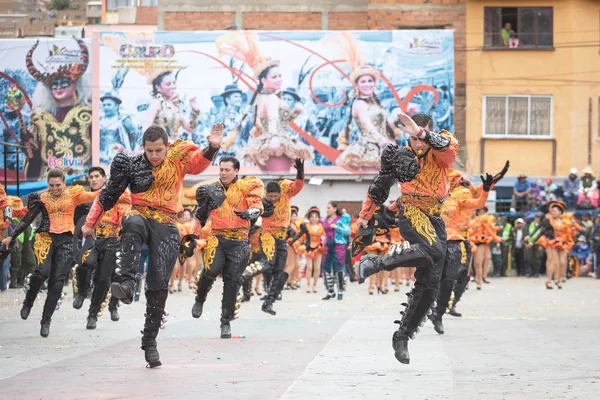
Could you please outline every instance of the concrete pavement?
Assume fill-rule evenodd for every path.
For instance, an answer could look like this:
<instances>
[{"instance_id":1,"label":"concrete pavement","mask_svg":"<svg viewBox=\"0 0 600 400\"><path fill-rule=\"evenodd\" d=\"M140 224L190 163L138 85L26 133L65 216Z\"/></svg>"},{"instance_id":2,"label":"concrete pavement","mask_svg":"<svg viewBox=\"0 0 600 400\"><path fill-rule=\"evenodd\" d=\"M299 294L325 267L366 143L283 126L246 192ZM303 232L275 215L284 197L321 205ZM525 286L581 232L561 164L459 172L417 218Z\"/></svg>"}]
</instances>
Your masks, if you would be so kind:
<instances>
[{"instance_id":1,"label":"concrete pavement","mask_svg":"<svg viewBox=\"0 0 600 400\"><path fill-rule=\"evenodd\" d=\"M54 317L49 339L39 337L39 320L45 295L40 295L27 322L18 317L23 291L11 290L0 295L0 382L4 399L126 399L168 398L235 399L413 399L596 399L600 384L600 281L586 278L570 279L561 290L545 290L542 278L503 278L494 280L478 292L473 284L458 307L464 318L444 317L446 335L438 335L428 322L410 345L411 365L401 365L394 359L391 338L406 288L384 295L369 296L365 285L350 284L343 301L322 301L323 289L317 294L306 294L304 290L284 291L284 300L276 303L277 317L262 313L256 296L242 306L240 318L232 323L233 335L246 337L228 340L219 339L220 291L218 284L213 288L201 319L193 319L190 313L193 297L189 290L169 296L167 307L171 314L165 330L161 331L158 340L163 367L153 370L146 369L140 344L144 301L120 307L121 321L112 323L106 310L95 331L85 330L88 300L81 310L73 310L70 288L65 288L69 294Z\"/></svg>"}]
</instances>

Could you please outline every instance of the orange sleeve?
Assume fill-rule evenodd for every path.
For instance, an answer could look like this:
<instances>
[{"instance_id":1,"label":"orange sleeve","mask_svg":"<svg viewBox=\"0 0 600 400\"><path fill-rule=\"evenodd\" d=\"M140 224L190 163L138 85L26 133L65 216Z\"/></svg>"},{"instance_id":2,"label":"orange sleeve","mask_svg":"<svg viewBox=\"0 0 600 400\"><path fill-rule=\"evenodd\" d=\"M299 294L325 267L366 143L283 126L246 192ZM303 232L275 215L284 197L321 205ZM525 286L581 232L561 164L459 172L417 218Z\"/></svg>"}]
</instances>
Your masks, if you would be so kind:
<instances>
[{"instance_id":1,"label":"orange sleeve","mask_svg":"<svg viewBox=\"0 0 600 400\"><path fill-rule=\"evenodd\" d=\"M476 192L479 197L472 197L462 201L461 203L461 207L467 209L480 209L484 207L487 202L489 196L489 192L485 192L478 187Z\"/></svg>"},{"instance_id":2,"label":"orange sleeve","mask_svg":"<svg viewBox=\"0 0 600 400\"><path fill-rule=\"evenodd\" d=\"M93 202L96 198L99 195L100 191L96 192L86 192L81 185L75 185L69 189L69 194L74 205L78 205Z\"/></svg>"},{"instance_id":3,"label":"orange sleeve","mask_svg":"<svg viewBox=\"0 0 600 400\"><path fill-rule=\"evenodd\" d=\"M183 165L183 170L184 174L191 174L195 175L199 174L208 168L218 152L218 149L215 149L210 146L201 151L192 141L176 141L169 151L173 153L173 157L179 160Z\"/></svg>"},{"instance_id":4,"label":"orange sleeve","mask_svg":"<svg viewBox=\"0 0 600 400\"><path fill-rule=\"evenodd\" d=\"M265 210L262 203L262 199L264 195L264 184L261 179L254 177L249 185L249 190L246 197L247 208L258 208L261 212Z\"/></svg>"},{"instance_id":5,"label":"orange sleeve","mask_svg":"<svg viewBox=\"0 0 600 400\"><path fill-rule=\"evenodd\" d=\"M455 137L449 132L445 130L443 130L438 133L446 139L450 141L450 145L442 149L437 150L432 147L431 149L437 162L447 167L450 167L454 161L459 147L459 143Z\"/></svg>"},{"instance_id":6,"label":"orange sleeve","mask_svg":"<svg viewBox=\"0 0 600 400\"><path fill-rule=\"evenodd\" d=\"M293 181L285 179L281 184L282 193L286 194L290 198L295 196L303 189L304 185L304 180L296 179Z\"/></svg>"},{"instance_id":7,"label":"orange sleeve","mask_svg":"<svg viewBox=\"0 0 600 400\"><path fill-rule=\"evenodd\" d=\"M118 215L118 219L119 223L120 223L123 217L128 214L131 208L131 197L130 192L129 190L125 190L118 200L117 205Z\"/></svg>"}]
</instances>

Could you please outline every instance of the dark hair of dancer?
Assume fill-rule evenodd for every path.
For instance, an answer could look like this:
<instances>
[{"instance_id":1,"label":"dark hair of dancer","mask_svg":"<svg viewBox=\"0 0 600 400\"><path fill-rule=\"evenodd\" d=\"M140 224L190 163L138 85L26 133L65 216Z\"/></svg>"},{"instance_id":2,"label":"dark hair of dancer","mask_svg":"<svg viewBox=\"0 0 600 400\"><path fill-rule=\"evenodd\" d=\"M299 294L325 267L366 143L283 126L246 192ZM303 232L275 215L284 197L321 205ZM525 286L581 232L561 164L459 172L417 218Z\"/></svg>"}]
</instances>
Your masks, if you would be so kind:
<instances>
[{"instance_id":1,"label":"dark hair of dancer","mask_svg":"<svg viewBox=\"0 0 600 400\"><path fill-rule=\"evenodd\" d=\"M275 181L270 181L272 182L268 182L266 186L266 192L269 193L279 193L281 192L281 188L279 183Z\"/></svg>"},{"instance_id":2,"label":"dark hair of dancer","mask_svg":"<svg viewBox=\"0 0 600 400\"><path fill-rule=\"evenodd\" d=\"M156 91L156 86L160 86L164 78L169 75L173 75L171 71L167 71L157 76L152 82L152 95L155 97L158 93L157 89Z\"/></svg>"},{"instance_id":3,"label":"dark hair of dancer","mask_svg":"<svg viewBox=\"0 0 600 400\"><path fill-rule=\"evenodd\" d=\"M88 176L89 176L94 172L98 172L102 177L106 177L106 173L104 169L102 167L94 166L96 167L91 167L88 171Z\"/></svg>"},{"instance_id":4,"label":"dark hair of dancer","mask_svg":"<svg viewBox=\"0 0 600 400\"><path fill-rule=\"evenodd\" d=\"M166 146L168 143L168 136L166 131L162 127L156 126L151 126L147 128L143 135L142 141L142 145L145 145L146 142L154 142L161 139Z\"/></svg>"},{"instance_id":5,"label":"dark hair of dancer","mask_svg":"<svg viewBox=\"0 0 600 400\"><path fill-rule=\"evenodd\" d=\"M48 181L53 178L59 178L64 182L66 181L65 176L62 170L57 168L56 168L49 170L47 179Z\"/></svg>"},{"instance_id":6,"label":"dark hair of dancer","mask_svg":"<svg viewBox=\"0 0 600 400\"><path fill-rule=\"evenodd\" d=\"M422 113L417 113L411 117L415 123L419 126L423 128L427 128L432 129L433 125L433 120L429 115Z\"/></svg>"},{"instance_id":7,"label":"dark hair of dancer","mask_svg":"<svg viewBox=\"0 0 600 400\"><path fill-rule=\"evenodd\" d=\"M234 169L239 170L240 168L240 163L238 159L232 156L225 156L220 159L219 164L226 162L231 162L233 165Z\"/></svg>"},{"instance_id":8,"label":"dark hair of dancer","mask_svg":"<svg viewBox=\"0 0 600 400\"><path fill-rule=\"evenodd\" d=\"M332 206L332 207L336 209L336 214L337 216L341 216L342 215L342 211L341 210L338 206L337 203L331 202L328 203Z\"/></svg>"},{"instance_id":9,"label":"dark hair of dancer","mask_svg":"<svg viewBox=\"0 0 600 400\"><path fill-rule=\"evenodd\" d=\"M258 79L258 84L249 104L249 108L250 106L251 108L255 101L258 94L262 92L264 86L261 79L266 78L266 77L271 69L275 67L278 67L278 65L274 65L267 68L259 74ZM255 126L257 115L257 110L255 106L254 119L253 123ZM247 112L242 119L241 123L243 123L246 117L247 117Z\"/></svg>"}]
</instances>

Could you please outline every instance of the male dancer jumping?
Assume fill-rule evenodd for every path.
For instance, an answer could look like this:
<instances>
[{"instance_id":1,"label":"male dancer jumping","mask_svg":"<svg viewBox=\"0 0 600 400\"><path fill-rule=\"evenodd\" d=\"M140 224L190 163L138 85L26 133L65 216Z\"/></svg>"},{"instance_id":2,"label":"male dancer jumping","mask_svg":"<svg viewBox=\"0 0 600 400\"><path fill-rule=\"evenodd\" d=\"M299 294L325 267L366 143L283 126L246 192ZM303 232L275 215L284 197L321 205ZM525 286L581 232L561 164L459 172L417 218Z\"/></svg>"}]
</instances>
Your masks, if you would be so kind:
<instances>
[{"instance_id":1,"label":"male dancer jumping","mask_svg":"<svg viewBox=\"0 0 600 400\"><path fill-rule=\"evenodd\" d=\"M388 145L381 154L381 170L370 187L362 210L356 224L365 230L377 206L382 206L389 196L389 190L396 180L400 182L402 197L392 205L392 211L398 211L396 224L400 229L401 235L409 244L402 248L393 246L385 256L366 255L362 257L359 266L359 282L364 282L365 278L383 270L390 271L398 267L416 267L414 288L408 295L408 303L403 303L406 311L401 311L402 319L394 322L399 324L399 329L393 335L393 346L396 358L402 363L409 364L408 339L414 337L436 297L446 249L446 235L444 223L440 215L442 205L448 194L448 169L454 160L458 147L458 142L448 131L432 132L432 118L423 114L418 114L412 117L400 112L399 117L409 138L410 146L406 148L400 148L395 145Z\"/></svg>"},{"instance_id":2,"label":"male dancer jumping","mask_svg":"<svg viewBox=\"0 0 600 400\"><path fill-rule=\"evenodd\" d=\"M212 127L212 133L207 138L210 145L202 151L192 142L179 140L172 144L168 143L168 136L165 130L154 125L144 132L142 140L143 154L130 156L119 152L112 161L109 180L92 206L82 230L84 236L93 235L95 229L103 220L103 214L113 208L128 187L131 191L131 200L132 206L123 223L121 246L117 256L117 263L120 267L121 282L112 282L111 287L112 295L126 304L131 304L135 293L136 279L140 261L142 244L147 243L149 250L148 270L146 280L146 316L141 347L144 351L148 367L153 368L161 365L156 340L165 310L170 276L179 253L180 239L176 225L177 215L182 211L181 194L185 174L199 174L209 166L219 150L222 139L223 128L220 123Z\"/></svg>"},{"instance_id":3,"label":"male dancer jumping","mask_svg":"<svg viewBox=\"0 0 600 400\"><path fill-rule=\"evenodd\" d=\"M231 328L230 323L236 316L239 289L242 281L241 277L249 259L250 253L248 240L251 220L257 220L263 210L262 198L264 194L264 186L262 181L255 177L238 178L240 163L235 157L225 156L219 160L219 181L209 184L199 186L196 195L198 206L196 216L203 227L210 216L211 223L211 234L204 252L204 270L200 273L196 285L198 289L192 309L192 316L197 319L202 315L204 303L218 275L222 274L224 287L222 301L221 328L221 338L231 338Z\"/></svg>"}]
</instances>

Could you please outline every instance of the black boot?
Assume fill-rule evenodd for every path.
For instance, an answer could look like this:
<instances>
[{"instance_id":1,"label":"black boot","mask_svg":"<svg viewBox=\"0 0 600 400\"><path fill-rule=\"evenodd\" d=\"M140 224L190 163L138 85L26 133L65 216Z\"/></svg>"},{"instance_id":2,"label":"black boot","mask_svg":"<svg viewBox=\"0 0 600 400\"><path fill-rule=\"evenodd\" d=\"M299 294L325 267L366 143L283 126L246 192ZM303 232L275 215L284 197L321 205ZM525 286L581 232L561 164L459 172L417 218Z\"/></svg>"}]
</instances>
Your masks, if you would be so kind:
<instances>
[{"instance_id":1,"label":"black boot","mask_svg":"<svg viewBox=\"0 0 600 400\"><path fill-rule=\"evenodd\" d=\"M64 287L64 281L61 281L48 285L48 291L47 296L42 315L41 324L41 328L40 335L43 337L47 337L49 334L49 329L52 317L54 312L59 306L59 301L61 300L63 287Z\"/></svg>"},{"instance_id":2,"label":"black boot","mask_svg":"<svg viewBox=\"0 0 600 400\"><path fill-rule=\"evenodd\" d=\"M15 275L11 275L9 287L11 289L15 289L22 288L22 286L18 284L17 276Z\"/></svg>"},{"instance_id":3,"label":"black boot","mask_svg":"<svg viewBox=\"0 0 600 400\"><path fill-rule=\"evenodd\" d=\"M246 302L250 300L252 295L252 283L253 277L257 276L261 274L263 269L263 265L258 260L248 265L245 270L242 274L240 281L240 285L242 286L243 290L242 302Z\"/></svg>"},{"instance_id":4,"label":"black boot","mask_svg":"<svg viewBox=\"0 0 600 400\"><path fill-rule=\"evenodd\" d=\"M231 338L231 331L230 322L237 317L237 313L239 309L238 297L239 287L238 283L234 281L229 281L224 283L222 302L221 329L221 338L226 339ZM241 304L241 295L239 300Z\"/></svg>"},{"instance_id":5,"label":"black boot","mask_svg":"<svg viewBox=\"0 0 600 400\"><path fill-rule=\"evenodd\" d=\"M443 315L450 310L454 296L453 292L454 286L454 281L450 279L444 279L440 282L440 286L436 302L436 306L433 310L432 317L431 319L434 326L435 331L439 334L444 334L444 328L442 322Z\"/></svg>"},{"instance_id":6,"label":"black boot","mask_svg":"<svg viewBox=\"0 0 600 400\"><path fill-rule=\"evenodd\" d=\"M345 289L345 282L344 271L338 271L336 275L337 275L338 292L337 297L338 301L343 299L343 293Z\"/></svg>"},{"instance_id":7,"label":"black boot","mask_svg":"<svg viewBox=\"0 0 600 400\"><path fill-rule=\"evenodd\" d=\"M145 325L144 326L141 349L145 351L145 358L148 368L154 368L163 364L160 361L159 354L157 350L157 345L156 338L161 327L166 320L163 319L165 315L165 306L168 294L168 290L162 290L158 291L146 291L146 297L147 301Z\"/></svg>"},{"instance_id":8,"label":"black boot","mask_svg":"<svg viewBox=\"0 0 600 400\"><path fill-rule=\"evenodd\" d=\"M403 316L401 320L393 321L399 325L398 331L394 333L392 343L396 358L401 363L406 364L410 364L410 356L408 350L408 339L414 339L414 337L419 330L419 326L423 326L427 314L432 312L430 309L437 295L436 290L430 288L426 288L422 290L413 289L412 293L408 293L408 303L403 303L405 310L400 312Z\"/></svg>"},{"instance_id":9,"label":"black boot","mask_svg":"<svg viewBox=\"0 0 600 400\"><path fill-rule=\"evenodd\" d=\"M78 266L74 268L75 270L73 276L73 288L75 293L73 303L73 308L77 309L81 309L83 305L84 301L87 296L90 285L90 281L91 271L87 268L82 266Z\"/></svg>"},{"instance_id":10,"label":"black boot","mask_svg":"<svg viewBox=\"0 0 600 400\"><path fill-rule=\"evenodd\" d=\"M113 321L119 321L120 318L118 312L119 300L111 296L108 306L112 322Z\"/></svg>"},{"instance_id":11,"label":"black boot","mask_svg":"<svg viewBox=\"0 0 600 400\"><path fill-rule=\"evenodd\" d=\"M102 312L107 303L108 299L109 291L109 280L103 279L97 282L94 288L90 305L88 318L87 323L87 329L95 329L98 318L102 316Z\"/></svg>"},{"instance_id":12,"label":"black boot","mask_svg":"<svg viewBox=\"0 0 600 400\"><path fill-rule=\"evenodd\" d=\"M22 319L25 320L27 319L34 304L36 298L44 282L44 278L36 274L36 275L31 274L25 278L25 286L23 287L28 287L25 298L20 314Z\"/></svg>"},{"instance_id":13,"label":"black boot","mask_svg":"<svg viewBox=\"0 0 600 400\"><path fill-rule=\"evenodd\" d=\"M323 300L327 300L331 299L335 297L335 289L334 287L335 283L335 279L332 273L330 272L324 272L324 282L327 292L326 296L321 299Z\"/></svg>"},{"instance_id":14,"label":"black boot","mask_svg":"<svg viewBox=\"0 0 600 400\"><path fill-rule=\"evenodd\" d=\"M444 334L444 329L442 321L442 318L436 315L432 320L434 328L435 331L439 334Z\"/></svg>"},{"instance_id":15,"label":"black boot","mask_svg":"<svg viewBox=\"0 0 600 400\"><path fill-rule=\"evenodd\" d=\"M121 241L121 248L116 254L117 261L116 262L118 266L115 270L114 280L111 286L111 292L114 297L125 304L132 304L135 295L137 282L142 277L138 273L141 254L141 249L142 239L140 235L135 233L125 233Z\"/></svg>"},{"instance_id":16,"label":"black boot","mask_svg":"<svg viewBox=\"0 0 600 400\"><path fill-rule=\"evenodd\" d=\"M210 291L214 283L215 278L211 276L204 274L200 274L199 280L196 284L197 288L197 292L194 304L192 308L192 314L193 318L198 318L202 315L204 302L205 302L209 291Z\"/></svg>"},{"instance_id":17,"label":"black boot","mask_svg":"<svg viewBox=\"0 0 600 400\"><path fill-rule=\"evenodd\" d=\"M276 313L273 309L273 304L278 298L289 277L289 274L285 272L280 272L277 279L272 282L269 292L268 297L264 302L262 306L262 311L267 313L271 315L276 315Z\"/></svg>"},{"instance_id":18,"label":"black boot","mask_svg":"<svg viewBox=\"0 0 600 400\"><path fill-rule=\"evenodd\" d=\"M462 315L461 313L457 312L455 308L455 304L453 304L449 312L449 315L456 317L461 317Z\"/></svg>"},{"instance_id":19,"label":"black boot","mask_svg":"<svg viewBox=\"0 0 600 400\"><path fill-rule=\"evenodd\" d=\"M433 265L432 259L422 248L420 244L410 245L407 241L403 246L398 246L392 245L387 253L383 256L369 255L364 255L359 262L358 273L359 284L364 283L365 279L370 276L382 271L392 271L397 268L402 267L424 267Z\"/></svg>"}]
</instances>

